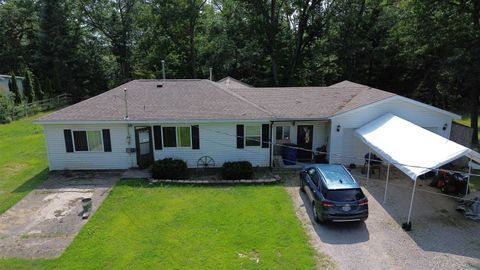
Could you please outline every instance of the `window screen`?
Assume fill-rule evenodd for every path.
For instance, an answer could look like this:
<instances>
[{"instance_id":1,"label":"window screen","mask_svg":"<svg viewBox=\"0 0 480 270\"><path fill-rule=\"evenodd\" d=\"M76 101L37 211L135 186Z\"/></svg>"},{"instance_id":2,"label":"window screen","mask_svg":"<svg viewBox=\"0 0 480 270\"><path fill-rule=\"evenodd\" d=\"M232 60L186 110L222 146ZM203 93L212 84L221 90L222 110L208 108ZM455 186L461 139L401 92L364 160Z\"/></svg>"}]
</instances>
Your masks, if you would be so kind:
<instances>
[{"instance_id":1,"label":"window screen","mask_svg":"<svg viewBox=\"0 0 480 270\"><path fill-rule=\"evenodd\" d=\"M102 139L102 135L100 131L87 131L88 145L89 152L90 151L103 151Z\"/></svg>"},{"instance_id":2,"label":"window screen","mask_svg":"<svg viewBox=\"0 0 480 270\"><path fill-rule=\"evenodd\" d=\"M245 145L248 146L260 146L261 140L261 130L260 126L246 126L245 129Z\"/></svg>"},{"instance_id":3,"label":"window screen","mask_svg":"<svg viewBox=\"0 0 480 270\"><path fill-rule=\"evenodd\" d=\"M191 140L190 127L178 127L177 130L178 131L177 134L179 147L191 147Z\"/></svg>"}]
</instances>

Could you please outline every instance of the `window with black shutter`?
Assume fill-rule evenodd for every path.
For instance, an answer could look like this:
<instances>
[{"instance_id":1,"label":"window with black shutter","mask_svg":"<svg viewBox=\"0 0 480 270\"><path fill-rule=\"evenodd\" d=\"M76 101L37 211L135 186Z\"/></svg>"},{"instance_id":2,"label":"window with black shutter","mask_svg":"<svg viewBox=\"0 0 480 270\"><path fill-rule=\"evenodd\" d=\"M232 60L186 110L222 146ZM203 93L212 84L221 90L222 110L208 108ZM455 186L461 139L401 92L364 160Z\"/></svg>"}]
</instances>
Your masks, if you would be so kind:
<instances>
[{"instance_id":1,"label":"window with black shutter","mask_svg":"<svg viewBox=\"0 0 480 270\"><path fill-rule=\"evenodd\" d=\"M66 152L72 152L74 151L73 148L72 134L71 130L67 129L65 130L64 131L64 135L66 150Z\"/></svg>"},{"instance_id":2,"label":"window with black shutter","mask_svg":"<svg viewBox=\"0 0 480 270\"><path fill-rule=\"evenodd\" d=\"M237 148L244 148L244 125L237 125L236 128L237 144Z\"/></svg>"},{"instance_id":3,"label":"window with black shutter","mask_svg":"<svg viewBox=\"0 0 480 270\"><path fill-rule=\"evenodd\" d=\"M199 132L199 126L197 125L192 125L191 127L192 145L192 149L200 149Z\"/></svg>"},{"instance_id":4,"label":"window with black shutter","mask_svg":"<svg viewBox=\"0 0 480 270\"><path fill-rule=\"evenodd\" d=\"M161 150L162 148L162 131L161 126L154 126L153 129L154 129L154 133L155 149L157 150Z\"/></svg>"},{"instance_id":5,"label":"window with black shutter","mask_svg":"<svg viewBox=\"0 0 480 270\"><path fill-rule=\"evenodd\" d=\"M104 148L104 152L112 152L111 140L110 135L110 130L108 129L104 129L102 130L103 142Z\"/></svg>"}]
</instances>

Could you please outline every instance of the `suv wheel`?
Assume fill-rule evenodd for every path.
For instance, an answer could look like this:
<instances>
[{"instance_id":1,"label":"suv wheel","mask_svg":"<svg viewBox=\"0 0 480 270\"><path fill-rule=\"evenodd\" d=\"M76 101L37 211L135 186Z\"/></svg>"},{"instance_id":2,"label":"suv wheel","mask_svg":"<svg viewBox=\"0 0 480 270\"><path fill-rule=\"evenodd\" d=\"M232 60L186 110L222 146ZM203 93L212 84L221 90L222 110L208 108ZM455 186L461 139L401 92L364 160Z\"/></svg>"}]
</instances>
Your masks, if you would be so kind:
<instances>
[{"instance_id":1,"label":"suv wheel","mask_svg":"<svg viewBox=\"0 0 480 270\"><path fill-rule=\"evenodd\" d=\"M316 223L322 223L321 219L319 218L317 210L314 202L312 202L312 206L313 216Z\"/></svg>"}]
</instances>

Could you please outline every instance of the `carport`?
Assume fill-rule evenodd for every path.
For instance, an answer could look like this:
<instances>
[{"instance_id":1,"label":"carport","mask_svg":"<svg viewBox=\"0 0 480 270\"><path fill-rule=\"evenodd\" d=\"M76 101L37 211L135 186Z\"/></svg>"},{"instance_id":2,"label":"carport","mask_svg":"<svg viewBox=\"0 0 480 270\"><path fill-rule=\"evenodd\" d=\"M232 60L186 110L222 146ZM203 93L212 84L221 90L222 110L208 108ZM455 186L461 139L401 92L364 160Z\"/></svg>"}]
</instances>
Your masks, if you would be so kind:
<instances>
[{"instance_id":1,"label":"carport","mask_svg":"<svg viewBox=\"0 0 480 270\"><path fill-rule=\"evenodd\" d=\"M354 134L362 140L368 147L376 152L388 162L384 200L386 198L388 186L388 181L390 165L395 166L413 180L413 187L407 221L402 228L407 230L411 230L411 223L410 219L418 176L435 169L463 156L469 157L471 161L480 162L480 154L470 149L456 143L392 114L388 113L376 119L356 130ZM370 168L367 168L367 182L369 177ZM470 179L471 164L470 165L469 176ZM370 159L367 165L370 167Z\"/></svg>"}]
</instances>

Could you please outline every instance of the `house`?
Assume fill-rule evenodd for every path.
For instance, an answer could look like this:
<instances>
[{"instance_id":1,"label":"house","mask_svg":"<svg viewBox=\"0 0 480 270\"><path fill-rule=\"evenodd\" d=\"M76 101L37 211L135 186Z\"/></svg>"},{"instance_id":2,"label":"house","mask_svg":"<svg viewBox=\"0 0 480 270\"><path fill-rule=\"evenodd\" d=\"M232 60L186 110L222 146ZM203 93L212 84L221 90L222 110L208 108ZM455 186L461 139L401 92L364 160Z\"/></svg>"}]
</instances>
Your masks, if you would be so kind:
<instances>
[{"instance_id":1,"label":"house","mask_svg":"<svg viewBox=\"0 0 480 270\"><path fill-rule=\"evenodd\" d=\"M145 167L153 161L167 157L184 159L190 167L196 167L202 157L209 157L217 167L227 161L248 160L255 166L273 166L279 151L277 144L294 143L299 147L297 155L298 161L311 161L313 151L317 148L326 145L329 161L333 163L363 164L363 157L369 150L353 133L359 127L387 113L391 113L447 138L449 138L452 120L461 116L392 93L347 81L342 82L326 87L294 87L256 88L231 78L226 78L216 82L205 80L134 80L94 97L39 118L36 123L43 125L46 142L50 170L115 169L123 169L140 166Z\"/></svg>"},{"instance_id":2,"label":"house","mask_svg":"<svg viewBox=\"0 0 480 270\"><path fill-rule=\"evenodd\" d=\"M9 83L11 79L11 76L9 75L4 75L0 74L0 93L1 93L9 92ZM25 78L24 77L16 76L16 79L20 94L24 95L23 94L23 82Z\"/></svg>"}]
</instances>

